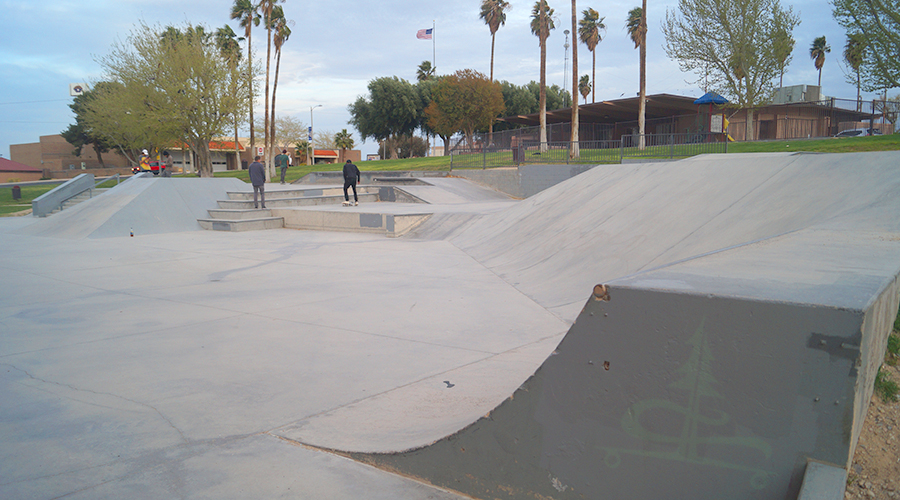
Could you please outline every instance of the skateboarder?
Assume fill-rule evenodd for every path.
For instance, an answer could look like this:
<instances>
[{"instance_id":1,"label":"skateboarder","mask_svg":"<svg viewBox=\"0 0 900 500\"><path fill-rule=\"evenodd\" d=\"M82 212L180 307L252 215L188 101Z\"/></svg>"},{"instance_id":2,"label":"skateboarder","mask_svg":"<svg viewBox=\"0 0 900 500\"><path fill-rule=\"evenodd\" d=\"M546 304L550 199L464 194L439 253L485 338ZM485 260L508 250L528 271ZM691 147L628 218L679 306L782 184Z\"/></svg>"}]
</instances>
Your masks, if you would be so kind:
<instances>
[{"instance_id":1,"label":"skateboarder","mask_svg":"<svg viewBox=\"0 0 900 500\"><path fill-rule=\"evenodd\" d=\"M356 186L361 180L361 175L358 167L351 162L351 160L347 160L343 168L344 185L343 188L345 200L344 205L350 205L348 193L348 188L352 186L354 197L354 205L358 205L358 199Z\"/></svg>"},{"instance_id":2,"label":"skateboarder","mask_svg":"<svg viewBox=\"0 0 900 500\"><path fill-rule=\"evenodd\" d=\"M254 192L254 204L255 208L259 208L258 199L258 194L261 198L262 208L266 209L265 202L264 186L265 182L265 169L264 165L260 163L261 156L254 156L254 162L249 165L248 169L251 182Z\"/></svg>"}]
</instances>

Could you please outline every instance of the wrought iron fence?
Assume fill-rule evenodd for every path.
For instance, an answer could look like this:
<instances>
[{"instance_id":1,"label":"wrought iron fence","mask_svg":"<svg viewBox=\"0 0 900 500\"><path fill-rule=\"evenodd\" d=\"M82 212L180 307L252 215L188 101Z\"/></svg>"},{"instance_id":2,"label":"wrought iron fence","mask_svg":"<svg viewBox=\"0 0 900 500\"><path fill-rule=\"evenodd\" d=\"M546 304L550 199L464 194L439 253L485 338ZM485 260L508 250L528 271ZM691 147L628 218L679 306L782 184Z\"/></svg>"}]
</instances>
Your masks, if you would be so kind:
<instances>
[{"instance_id":1,"label":"wrought iron fence","mask_svg":"<svg viewBox=\"0 0 900 500\"><path fill-rule=\"evenodd\" d=\"M683 158L706 153L727 153L727 143L725 134L700 133L689 134L661 134L627 135L618 140L579 141L574 152L569 141L555 141L542 143L535 141L523 141L506 148L455 149L451 153L451 168L485 168L508 167L524 164L588 164L621 163L624 158L665 159Z\"/></svg>"}]
</instances>

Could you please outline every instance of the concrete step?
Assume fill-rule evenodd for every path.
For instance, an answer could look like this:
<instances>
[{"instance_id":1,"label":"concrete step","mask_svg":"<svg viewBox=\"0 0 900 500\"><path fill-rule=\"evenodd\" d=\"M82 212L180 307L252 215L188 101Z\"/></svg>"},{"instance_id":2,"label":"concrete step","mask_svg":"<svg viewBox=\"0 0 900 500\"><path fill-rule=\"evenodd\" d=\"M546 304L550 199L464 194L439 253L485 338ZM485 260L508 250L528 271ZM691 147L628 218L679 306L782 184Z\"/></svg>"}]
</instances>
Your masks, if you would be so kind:
<instances>
[{"instance_id":1,"label":"concrete step","mask_svg":"<svg viewBox=\"0 0 900 500\"><path fill-rule=\"evenodd\" d=\"M261 218L272 217L271 209L209 209L208 213L211 219L228 220L261 219Z\"/></svg>"},{"instance_id":2,"label":"concrete step","mask_svg":"<svg viewBox=\"0 0 900 500\"><path fill-rule=\"evenodd\" d=\"M339 186L331 186L329 187L315 187L266 190L266 196L267 200L273 199L311 197L330 196L343 196L343 188ZM246 192L242 191L240 192L228 192L228 196L230 200L244 201L253 199L253 191ZM363 186L361 185L357 187L357 194L379 193L379 186Z\"/></svg>"},{"instance_id":3,"label":"concrete step","mask_svg":"<svg viewBox=\"0 0 900 500\"><path fill-rule=\"evenodd\" d=\"M321 205L333 205L342 203L344 200L342 192L340 195L310 196L287 198L270 198L267 194L266 201L267 208L280 208ZM218 200L218 206L222 209L253 209L252 193L250 200ZM379 197L377 193L359 193L359 200L362 202L372 203L379 201Z\"/></svg>"},{"instance_id":4,"label":"concrete step","mask_svg":"<svg viewBox=\"0 0 900 500\"><path fill-rule=\"evenodd\" d=\"M92 198L90 191L86 191L67 200L62 203L62 208L63 210L71 207L88 200Z\"/></svg>"},{"instance_id":5,"label":"concrete step","mask_svg":"<svg viewBox=\"0 0 900 500\"><path fill-rule=\"evenodd\" d=\"M402 236L428 219L432 214L428 213L399 215L378 213L369 211L361 211L361 207L345 207L345 210L297 210L283 209L274 211L284 218L284 227L291 229L376 233L391 237Z\"/></svg>"},{"instance_id":6,"label":"concrete step","mask_svg":"<svg viewBox=\"0 0 900 500\"><path fill-rule=\"evenodd\" d=\"M284 222L282 217L259 217L261 218L243 219L197 219L201 227L207 230L228 231L236 232L243 231L261 230L283 228Z\"/></svg>"}]
</instances>

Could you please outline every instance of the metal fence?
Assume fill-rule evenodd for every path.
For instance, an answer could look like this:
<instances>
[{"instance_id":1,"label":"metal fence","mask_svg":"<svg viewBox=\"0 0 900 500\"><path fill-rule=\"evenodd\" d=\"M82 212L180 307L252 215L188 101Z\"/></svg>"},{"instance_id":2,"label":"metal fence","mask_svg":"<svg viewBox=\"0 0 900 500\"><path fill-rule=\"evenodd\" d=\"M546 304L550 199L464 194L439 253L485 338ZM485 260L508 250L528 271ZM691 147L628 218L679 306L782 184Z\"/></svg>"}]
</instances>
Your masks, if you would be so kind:
<instances>
[{"instance_id":1,"label":"metal fence","mask_svg":"<svg viewBox=\"0 0 900 500\"><path fill-rule=\"evenodd\" d=\"M706 153L727 153L727 143L725 134L697 133L689 134L661 134L627 135L618 140L579 141L573 155L570 141L555 141L542 143L535 141L523 141L505 148L454 149L451 153L451 168L489 168L517 166L523 164L590 164L621 163L624 158L655 159L668 159L683 158Z\"/></svg>"}]
</instances>

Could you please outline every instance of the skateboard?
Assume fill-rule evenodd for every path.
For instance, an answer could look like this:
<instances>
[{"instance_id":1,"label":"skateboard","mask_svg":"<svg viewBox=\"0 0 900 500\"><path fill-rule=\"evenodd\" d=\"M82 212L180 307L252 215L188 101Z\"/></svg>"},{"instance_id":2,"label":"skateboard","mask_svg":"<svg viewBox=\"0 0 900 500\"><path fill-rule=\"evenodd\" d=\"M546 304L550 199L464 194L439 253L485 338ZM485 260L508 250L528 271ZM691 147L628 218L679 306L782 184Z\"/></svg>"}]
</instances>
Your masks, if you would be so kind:
<instances>
[{"instance_id":1,"label":"skateboard","mask_svg":"<svg viewBox=\"0 0 900 500\"><path fill-rule=\"evenodd\" d=\"M357 202L344 201L343 203L342 201L342 206L358 206L359 203Z\"/></svg>"}]
</instances>

